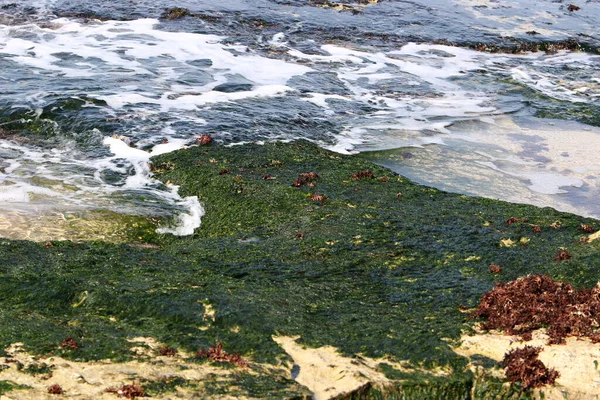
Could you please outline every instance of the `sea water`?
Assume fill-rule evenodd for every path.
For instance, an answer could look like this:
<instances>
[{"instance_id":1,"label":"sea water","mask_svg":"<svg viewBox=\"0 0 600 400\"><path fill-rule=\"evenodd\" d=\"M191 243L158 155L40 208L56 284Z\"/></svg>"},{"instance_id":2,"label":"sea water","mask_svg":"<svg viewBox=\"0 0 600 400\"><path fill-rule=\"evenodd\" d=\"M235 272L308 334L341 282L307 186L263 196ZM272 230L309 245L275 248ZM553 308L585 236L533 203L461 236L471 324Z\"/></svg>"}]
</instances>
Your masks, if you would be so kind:
<instances>
[{"instance_id":1,"label":"sea water","mask_svg":"<svg viewBox=\"0 0 600 400\"><path fill-rule=\"evenodd\" d=\"M38 240L109 238L87 215L135 216L158 219L158 232L189 236L200 226L205 207L197 197L180 197L176 187L153 180L149 163L152 156L195 145L197 136L207 133L223 145L304 138L339 153L359 153L421 183L451 191L551 207L583 215L600 217L598 173L600 169L600 130L597 126L600 100L600 56L592 51L557 51L514 54L486 52L432 41L465 32L465 21L471 21L473 36L496 44L508 32L519 38L529 29L556 41L573 36L573 23L563 22L574 16L555 3L544 4L545 20L528 19L513 12L523 2L512 2L502 11L487 2L452 2L457 12L455 20L442 18L444 5L414 7L407 25L402 2L346 4L356 12L293 3L235 1L225 5L188 4L195 15L169 22L158 18L164 7L157 1L131 7L131 16L105 2L84 5L98 10L86 17L74 12L70 3L58 1L17 5L3 1L0 10L0 236ZM419 37L413 23L434 24L422 11L440 16L439 25L453 28L432 30ZM381 16L382 23L405 27L385 35L369 25L369 17ZM591 3L585 17L580 18L580 32L593 29L584 23L599 8Z\"/></svg>"}]
</instances>

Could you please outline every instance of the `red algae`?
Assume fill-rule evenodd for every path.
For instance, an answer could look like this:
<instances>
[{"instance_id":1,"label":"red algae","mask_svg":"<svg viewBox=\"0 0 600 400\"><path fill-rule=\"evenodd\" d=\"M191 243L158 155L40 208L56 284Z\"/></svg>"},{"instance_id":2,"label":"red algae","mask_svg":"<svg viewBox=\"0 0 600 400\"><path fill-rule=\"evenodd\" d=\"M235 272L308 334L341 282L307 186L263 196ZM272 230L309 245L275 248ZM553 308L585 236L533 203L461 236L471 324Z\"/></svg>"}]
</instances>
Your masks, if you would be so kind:
<instances>
[{"instance_id":1,"label":"red algae","mask_svg":"<svg viewBox=\"0 0 600 400\"><path fill-rule=\"evenodd\" d=\"M247 367L248 365L247 361L242 358L239 353L229 353L225 352L222 348L222 343L219 342L205 350L200 349L196 352L196 356L208 358L214 361L222 361L229 362L239 367Z\"/></svg>"},{"instance_id":2,"label":"red algae","mask_svg":"<svg viewBox=\"0 0 600 400\"><path fill-rule=\"evenodd\" d=\"M120 397L130 398L133 399L137 397L145 397L146 394L143 388L139 384L130 384L124 385L119 388L111 388L105 389L105 392L117 394Z\"/></svg>"},{"instance_id":3,"label":"red algae","mask_svg":"<svg viewBox=\"0 0 600 400\"><path fill-rule=\"evenodd\" d=\"M363 179L364 178L371 179L375 178L375 175L369 170L360 170L350 175L351 178L355 180Z\"/></svg>"},{"instance_id":4,"label":"red algae","mask_svg":"<svg viewBox=\"0 0 600 400\"><path fill-rule=\"evenodd\" d=\"M530 338L530 332L546 326L549 339L548 344L561 344L565 342L565 338L569 336L594 338L598 336L597 330L600 317L600 287L596 286L590 289L583 288L576 290L571 284L564 282L558 282L545 275L528 275L505 283L497 282L494 288L483 294L476 310L471 313L471 317L481 317L485 320L482 324L483 329L498 329L512 335L520 335L525 339Z\"/></svg>"},{"instance_id":5,"label":"red algae","mask_svg":"<svg viewBox=\"0 0 600 400\"><path fill-rule=\"evenodd\" d=\"M537 388L549 384L553 384L560 374L554 369L548 369L538 357L541 347L534 347L527 345L522 348L513 349L506 353L502 362L502 365L505 371L508 380L512 382L520 381L523 389Z\"/></svg>"}]
</instances>

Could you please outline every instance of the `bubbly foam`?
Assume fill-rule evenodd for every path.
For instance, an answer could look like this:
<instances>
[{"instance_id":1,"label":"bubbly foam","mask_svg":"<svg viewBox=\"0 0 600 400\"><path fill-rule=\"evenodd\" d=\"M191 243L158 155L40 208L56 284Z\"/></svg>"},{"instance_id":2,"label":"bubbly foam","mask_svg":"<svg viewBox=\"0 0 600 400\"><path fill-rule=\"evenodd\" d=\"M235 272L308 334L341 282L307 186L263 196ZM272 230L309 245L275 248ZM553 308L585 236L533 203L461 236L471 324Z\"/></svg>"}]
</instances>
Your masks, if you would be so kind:
<instances>
[{"instance_id":1,"label":"bubbly foam","mask_svg":"<svg viewBox=\"0 0 600 400\"><path fill-rule=\"evenodd\" d=\"M281 32L265 43L275 52L262 54L245 46L227 43L218 35L160 31L160 21L151 18L132 21L78 21L62 18L42 24L0 26L0 89L11 108L28 107L30 120L39 121L57 98L82 101L81 114L91 110L116 123L115 138L103 131L63 132L59 139L6 137L0 140L0 199L15 208L24 204L46 209L45 205L61 208L100 209L165 218L166 224L158 232L188 235L199 226L204 211L197 198L179 198L174 187L167 187L153 180L147 164L150 157L188 146L209 126L216 140L233 144L251 141L309 139L335 151L346 153L407 147L429 148L465 148L456 143L472 143L475 153L469 164L456 163L468 171L490 170L516 182L523 182L529 192L521 192L522 197L566 195L596 187L590 175L597 171L588 148L596 148L596 132L580 124L565 134L552 129L528 131L517 124L508 126L502 116L523 109L523 94L505 94L515 88L556 101L594 105L600 95L600 68L597 56L583 53L532 54L512 55L483 53L449 46L411 43L391 51L327 44L320 47L320 54L309 54L294 47ZM571 160L587 158L585 166ZM555 152L538 151L544 146ZM578 139L567 143L567 135ZM555 155L567 151L571 157ZM292 129L294 124L308 129Z\"/></svg>"},{"instance_id":2,"label":"bubbly foam","mask_svg":"<svg viewBox=\"0 0 600 400\"><path fill-rule=\"evenodd\" d=\"M239 101L243 99L279 96L293 89L284 85L291 76L309 71L307 67L266 58L250 53L242 46L222 44L219 36L156 30L157 20L147 19L123 22L115 21L83 23L61 18L44 25L0 26L0 54L32 74L52 77L57 83L64 79L95 80L100 85L92 95L106 103L121 119L126 112L144 121L156 114L178 112L179 118L200 127L204 122L197 110L206 105ZM109 154L89 158L75 145L49 149L8 140L0 140L1 146L14 152L10 165L4 168L3 181L6 186L0 189L0 199L17 204L30 202L35 198L39 204L43 197L55 197L47 200L59 208L73 206L126 210L130 213L148 212L164 216L170 210L177 213L171 224L157 229L161 233L189 235L198 227L204 211L196 197L181 199L176 193L177 188L159 189L160 185L152 180L148 165L149 157L180 149L194 140L195 135L188 133L185 138L170 122L158 127L161 140L158 145L156 136L138 135L137 131L127 130L119 137L106 137L100 142L109 149ZM38 109L33 118L39 118L45 103L45 93L34 87L24 94L30 104L19 104ZM249 83L245 90L212 90L240 78ZM197 73L205 73L204 81L187 82ZM149 152L130 145L135 141L140 146L150 146ZM45 176L45 182L30 183L38 176ZM161 203L153 212L151 203Z\"/></svg>"}]
</instances>

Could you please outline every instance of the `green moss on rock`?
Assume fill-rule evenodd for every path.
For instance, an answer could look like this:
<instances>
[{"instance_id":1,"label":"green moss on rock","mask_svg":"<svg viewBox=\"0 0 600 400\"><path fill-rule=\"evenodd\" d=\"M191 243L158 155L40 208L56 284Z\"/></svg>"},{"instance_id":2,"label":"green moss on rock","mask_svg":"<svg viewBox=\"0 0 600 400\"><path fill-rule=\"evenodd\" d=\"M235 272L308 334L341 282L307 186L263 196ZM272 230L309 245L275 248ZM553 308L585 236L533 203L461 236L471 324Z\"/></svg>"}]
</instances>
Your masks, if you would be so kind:
<instances>
[{"instance_id":1,"label":"green moss on rock","mask_svg":"<svg viewBox=\"0 0 600 400\"><path fill-rule=\"evenodd\" d=\"M2 395L12 390L20 389L24 389L28 388L28 387L24 385L20 385L10 381L6 380L0 380L0 395Z\"/></svg>"},{"instance_id":2,"label":"green moss on rock","mask_svg":"<svg viewBox=\"0 0 600 400\"><path fill-rule=\"evenodd\" d=\"M154 165L170 167L154 169L157 178L179 185L181 196L198 196L207 211L200 228L190 237L154 236L155 249L124 244L55 242L51 245L0 239L0 348L21 340L28 350L38 353L54 353L81 360L134 358L128 338L148 335L179 349L192 352L221 342L226 351L254 361L290 365L290 358L271 338L274 334L298 336L304 345L316 347L331 344L347 355L358 354L407 362L422 371L440 367L447 377L425 380L418 373L398 377L398 391L431 398L451 390L459 395L471 389L474 380L466 370L468 360L456 354L452 347L472 322L462 310L474 307L482 293L491 288L495 280L509 280L528 273L541 273L579 285L595 285L600 262L598 242L580 242L580 224L598 225L598 221L552 210L442 192L417 184L358 157L331 153L305 141L228 147L211 145L187 149L153 158ZM268 381L275 378L264 372L257 377L239 376L247 393L269 386L289 397L304 392ZM79 342L78 350L64 352L58 344L70 335ZM318 178L297 187L291 183L303 173L316 171ZM573 257L563 261L553 261L559 248L566 248ZM354 179L353 174L366 169L374 175ZM501 273L489 273L490 263L502 265ZM314 201L312 194L322 194L327 198ZM511 216L519 219L512 224L505 223Z\"/></svg>"}]
</instances>

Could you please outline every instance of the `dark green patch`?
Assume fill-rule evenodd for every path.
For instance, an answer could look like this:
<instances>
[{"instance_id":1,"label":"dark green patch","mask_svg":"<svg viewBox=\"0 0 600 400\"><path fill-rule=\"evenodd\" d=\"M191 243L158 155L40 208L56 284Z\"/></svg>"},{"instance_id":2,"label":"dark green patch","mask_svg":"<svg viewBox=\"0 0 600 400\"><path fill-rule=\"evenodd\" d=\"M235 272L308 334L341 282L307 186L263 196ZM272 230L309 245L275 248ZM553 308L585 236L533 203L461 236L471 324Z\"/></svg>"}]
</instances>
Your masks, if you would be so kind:
<instances>
[{"instance_id":1,"label":"dark green patch","mask_svg":"<svg viewBox=\"0 0 600 400\"><path fill-rule=\"evenodd\" d=\"M225 395L240 397L266 398L273 399L311 399L310 391L298 384L294 380L275 375L263 374L255 374L243 371L226 377L221 377L214 375L203 381L203 394L210 396Z\"/></svg>"},{"instance_id":2,"label":"dark green patch","mask_svg":"<svg viewBox=\"0 0 600 400\"><path fill-rule=\"evenodd\" d=\"M162 378L154 381L148 380L143 380L141 383L145 391L149 396L154 397L167 393L176 391L178 387L187 388L193 388L197 387L197 384L193 382L178 376L166 376Z\"/></svg>"},{"instance_id":3,"label":"dark green patch","mask_svg":"<svg viewBox=\"0 0 600 400\"><path fill-rule=\"evenodd\" d=\"M462 400L466 399L483 400L527 400L536 398L531 390L523 391L518 384L508 384L499 379L485 375L474 379L466 377L462 380L454 378L446 379L429 375L427 380L403 381L389 386L381 387L367 384L352 392L335 397L335 400L383 400L392 399L415 400L427 399L436 400ZM399 379L400 375L392 377L385 374L391 379ZM401 372L403 379L408 376ZM542 389L540 398L544 398ZM417 374L422 378L423 374Z\"/></svg>"},{"instance_id":4,"label":"dark green patch","mask_svg":"<svg viewBox=\"0 0 600 400\"><path fill-rule=\"evenodd\" d=\"M479 376L475 381L473 393L473 399L508 400L528 400L536 398L532 390L525 391L516 383L507 383L503 380L486 375L484 376ZM543 389L541 389L541 397L543 400Z\"/></svg>"},{"instance_id":5,"label":"dark green patch","mask_svg":"<svg viewBox=\"0 0 600 400\"><path fill-rule=\"evenodd\" d=\"M20 385L10 381L6 380L0 380L0 395L4 394L12 390L21 389L25 389L29 387L25 385Z\"/></svg>"},{"instance_id":6,"label":"dark green patch","mask_svg":"<svg viewBox=\"0 0 600 400\"><path fill-rule=\"evenodd\" d=\"M384 400L391 399L414 400L428 399L429 400L462 400L471 398L472 380L458 380L453 377L446 379L440 379L435 382L425 382L421 383L413 382L401 382L385 387L374 386L369 383L355 391L334 397L335 400Z\"/></svg>"},{"instance_id":7,"label":"dark green patch","mask_svg":"<svg viewBox=\"0 0 600 400\"><path fill-rule=\"evenodd\" d=\"M53 365L49 365L45 363L33 363L25 366L21 371L32 375L44 374L48 374L51 373L54 368L54 366Z\"/></svg>"}]
</instances>

